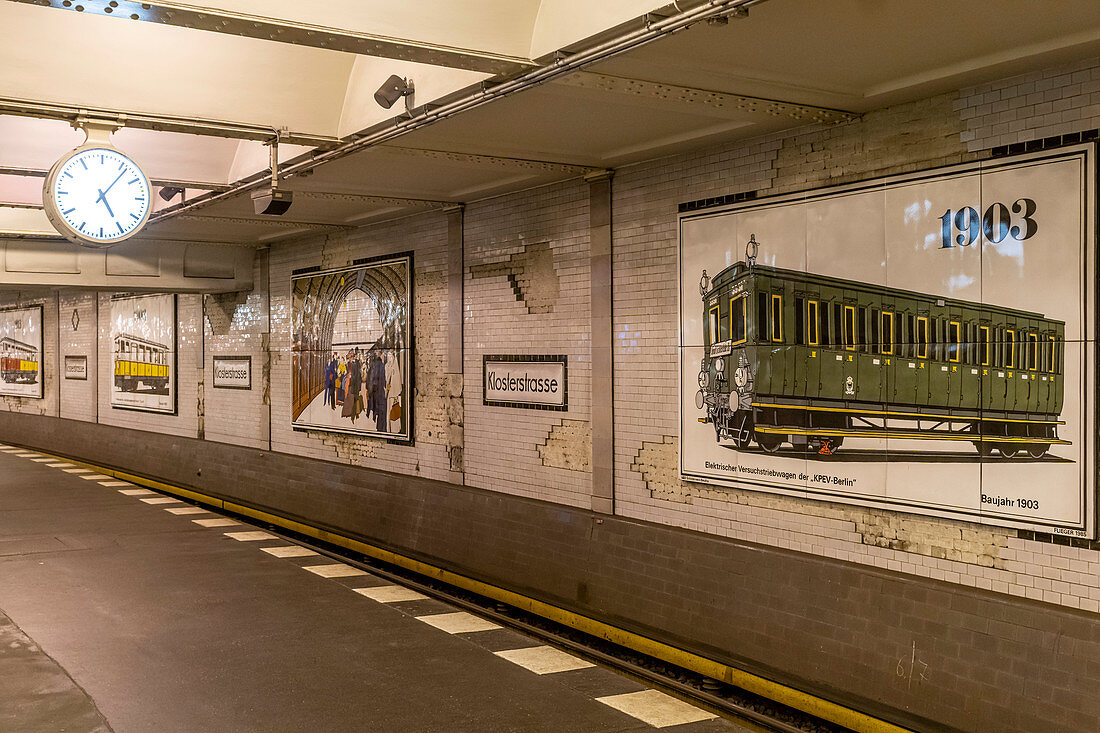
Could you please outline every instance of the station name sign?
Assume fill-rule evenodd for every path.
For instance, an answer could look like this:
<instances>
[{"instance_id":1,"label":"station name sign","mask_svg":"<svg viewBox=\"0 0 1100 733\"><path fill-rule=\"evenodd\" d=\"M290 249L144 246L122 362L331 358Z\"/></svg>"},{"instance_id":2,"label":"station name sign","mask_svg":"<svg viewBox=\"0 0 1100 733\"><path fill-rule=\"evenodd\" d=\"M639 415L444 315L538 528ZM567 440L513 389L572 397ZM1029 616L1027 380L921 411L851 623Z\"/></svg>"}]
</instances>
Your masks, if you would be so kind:
<instances>
[{"instance_id":1,"label":"station name sign","mask_svg":"<svg viewBox=\"0 0 1100 733\"><path fill-rule=\"evenodd\" d=\"M484 405L550 410L567 410L567 357L563 355L485 355L484 360Z\"/></svg>"},{"instance_id":2,"label":"station name sign","mask_svg":"<svg viewBox=\"0 0 1100 733\"><path fill-rule=\"evenodd\" d=\"M251 388L251 356L214 356L213 361L213 384L214 388L237 389L247 390Z\"/></svg>"},{"instance_id":3,"label":"station name sign","mask_svg":"<svg viewBox=\"0 0 1100 733\"><path fill-rule=\"evenodd\" d=\"M88 380L88 357L85 355L66 355L64 358L64 378L67 380Z\"/></svg>"}]
</instances>

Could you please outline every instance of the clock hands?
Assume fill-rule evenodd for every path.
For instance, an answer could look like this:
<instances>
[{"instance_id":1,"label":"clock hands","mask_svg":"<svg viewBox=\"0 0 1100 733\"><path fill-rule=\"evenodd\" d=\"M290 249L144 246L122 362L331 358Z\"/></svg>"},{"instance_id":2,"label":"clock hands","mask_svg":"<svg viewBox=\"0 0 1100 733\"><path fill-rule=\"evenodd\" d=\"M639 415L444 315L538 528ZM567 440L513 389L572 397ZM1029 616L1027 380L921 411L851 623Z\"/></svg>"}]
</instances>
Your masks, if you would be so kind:
<instances>
[{"instance_id":1,"label":"clock hands","mask_svg":"<svg viewBox=\"0 0 1100 733\"><path fill-rule=\"evenodd\" d=\"M102 202L106 207L111 217L114 218L115 216L110 206L105 197L105 195L120 179L125 172L124 170L118 174L118 175L106 189L101 190L97 189L98 195L96 202Z\"/></svg>"},{"instance_id":2,"label":"clock hands","mask_svg":"<svg viewBox=\"0 0 1100 733\"><path fill-rule=\"evenodd\" d=\"M98 202L102 202L106 207L110 216L114 218L115 216L110 206L105 197L105 191L101 191L97 189L99 196L96 201Z\"/></svg>"}]
</instances>

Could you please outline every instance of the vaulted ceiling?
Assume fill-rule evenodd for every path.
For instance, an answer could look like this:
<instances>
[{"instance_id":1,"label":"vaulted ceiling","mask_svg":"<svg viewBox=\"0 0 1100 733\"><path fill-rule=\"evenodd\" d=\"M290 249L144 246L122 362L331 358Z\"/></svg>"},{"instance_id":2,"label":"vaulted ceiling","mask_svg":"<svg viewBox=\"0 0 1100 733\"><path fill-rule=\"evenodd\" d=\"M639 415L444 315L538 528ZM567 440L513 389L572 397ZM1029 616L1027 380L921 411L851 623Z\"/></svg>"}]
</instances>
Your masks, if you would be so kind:
<instances>
[{"instance_id":1,"label":"vaulted ceiling","mask_svg":"<svg viewBox=\"0 0 1100 733\"><path fill-rule=\"evenodd\" d=\"M177 240L264 243L482 198L690 149L817 121L839 121L882 106L1034 68L1100 53L1100 4L1093 0L923 0L715 0L685 0L658 7L659 0L407 0L398 4L357 0L203 0L199 3L53 0L0 0L0 236L50 237L56 234L39 208L43 171L84 138L71 124L78 118L108 119L122 126L113 141L141 164L155 184L186 188L186 198L163 203L144 236ZM264 185L269 171L266 143L274 139L296 200L283 217L254 215L248 189ZM413 80L411 104L382 109L373 93L392 73Z\"/></svg>"}]
</instances>

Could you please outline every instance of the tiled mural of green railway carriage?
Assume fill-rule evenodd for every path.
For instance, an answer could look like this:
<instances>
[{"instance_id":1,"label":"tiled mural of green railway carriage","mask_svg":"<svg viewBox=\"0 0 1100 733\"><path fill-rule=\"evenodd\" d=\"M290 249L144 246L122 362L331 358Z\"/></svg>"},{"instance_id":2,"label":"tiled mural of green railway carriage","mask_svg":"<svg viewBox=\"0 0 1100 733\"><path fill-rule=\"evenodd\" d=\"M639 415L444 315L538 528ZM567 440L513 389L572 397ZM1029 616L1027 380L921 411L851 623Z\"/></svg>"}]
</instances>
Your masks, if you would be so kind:
<instances>
[{"instance_id":1,"label":"tiled mural of green railway carriage","mask_svg":"<svg viewBox=\"0 0 1100 733\"><path fill-rule=\"evenodd\" d=\"M711 278L705 272L699 283L703 304L703 355L696 404L721 440L731 440L737 448L754 444L771 453L790 445L829 456L850 436L969 441L981 455L1042 457L1052 445L1067 443L1056 436L1063 404L1064 323L1039 314L739 261Z\"/></svg>"}]
</instances>

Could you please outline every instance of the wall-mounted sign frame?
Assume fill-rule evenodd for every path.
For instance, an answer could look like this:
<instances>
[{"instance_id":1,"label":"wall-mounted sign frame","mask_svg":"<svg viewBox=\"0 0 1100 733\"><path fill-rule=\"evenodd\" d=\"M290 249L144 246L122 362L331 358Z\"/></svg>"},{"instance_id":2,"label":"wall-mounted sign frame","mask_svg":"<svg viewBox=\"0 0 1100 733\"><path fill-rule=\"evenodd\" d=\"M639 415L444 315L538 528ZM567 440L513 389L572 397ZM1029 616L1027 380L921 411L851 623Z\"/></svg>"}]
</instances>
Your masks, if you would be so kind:
<instances>
[{"instance_id":1,"label":"wall-mounted sign frame","mask_svg":"<svg viewBox=\"0 0 1100 733\"><path fill-rule=\"evenodd\" d=\"M251 390L252 381L252 356L212 356L213 380L213 388L226 389Z\"/></svg>"},{"instance_id":2,"label":"wall-mounted sign frame","mask_svg":"<svg viewBox=\"0 0 1100 733\"><path fill-rule=\"evenodd\" d=\"M0 309L0 395L43 399L43 307L38 305Z\"/></svg>"},{"instance_id":3,"label":"wall-mounted sign frame","mask_svg":"<svg viewBox=\"0 0 1100 733\"><path fill-rule=\"evenodd\" d=\"M348 433L385 439L399 444L413 443L414 350L413 329L413 253L404 253L357 260L350 266L329 270L308 268L292 272L292 344L291 365L292 391L291 413L293 429Z\"/></svg>"},{"instance_id":4,"label":"wall-mounted sign frame","mask_svg":"<svg viewBox=\"0 0 1100 733\"><path fill-rule=\"evenodd\" d=\"M1089 143L742 202L719 208L681 213L679 224L681 477L687 480L1086 538L1096 538L1096 371L1097 147Z\"/></svg>"},{"instance_id":5,"label":"wall-mounted sign frame","mask_svg":"<svg viewBox=\"0 0 1100 733\"><path fill-rule=\"evenodd\" d=\"M109 344L112 366L109 376L110 403L112 408L171 414L175 414L177 409L177 298L175 294L155 294L151 295L122 295L113 297L110 302L110 317Z\"/></svg>"},{"instance_id":6,"label":"wall-mounted sign frame","mask_svg":"<svg viewBox=\"0 0 1100 733\"><path fill-rule=\"evenodd\" d=\"M483 404L493 406L558 411L568 410L567 369L568 357L564 355L484 355L483 360Z\"/></svg>"},{"instance_id":7,"label":"wall-mounted sign frame","mask_svg":"<svg viewBox=\"0 0 1100 733\"><path fill-rule=\"evenodd\" d=\"M64 379L84 381L88 380L88 357L85 355L66 355L64 358Z\"/></svg>"}]
</instances>

